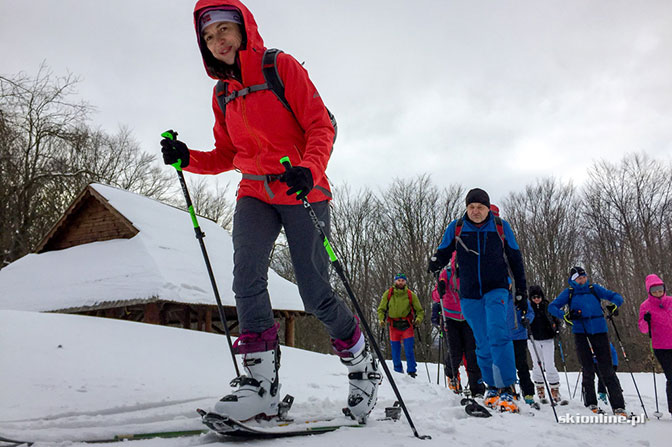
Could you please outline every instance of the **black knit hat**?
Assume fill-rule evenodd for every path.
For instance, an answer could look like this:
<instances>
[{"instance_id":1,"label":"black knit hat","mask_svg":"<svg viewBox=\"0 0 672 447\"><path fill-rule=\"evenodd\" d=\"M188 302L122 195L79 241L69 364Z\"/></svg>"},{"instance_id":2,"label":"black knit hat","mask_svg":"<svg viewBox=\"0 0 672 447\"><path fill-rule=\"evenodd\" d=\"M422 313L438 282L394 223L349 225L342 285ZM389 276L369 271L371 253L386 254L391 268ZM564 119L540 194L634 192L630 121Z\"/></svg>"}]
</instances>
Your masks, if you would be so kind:
<instances>
[{"instance_id":1,"label":"black knit hat","mask_svg":"<svg viewBox=\"0 0 672 447\"><path fill-rule=\"evenodd\" d=\"M570 271L569 275L569 279L573 281L577 279L580 276L587 276L586 272L583 268L579 266L574 266Z\"/></svg>"},{"instance_id":2,"label":"black knit hat","mask_svg":"<svg viewBox=\"0 0 672 447\"><path fill-rule=\"evenodd\" d=\"M490 200L487 192L479 188L475 188L470 190L467 194L466 199L466 206L472 203L480 203L484 205L490 209Z\"/></svg>"}]
</instances>

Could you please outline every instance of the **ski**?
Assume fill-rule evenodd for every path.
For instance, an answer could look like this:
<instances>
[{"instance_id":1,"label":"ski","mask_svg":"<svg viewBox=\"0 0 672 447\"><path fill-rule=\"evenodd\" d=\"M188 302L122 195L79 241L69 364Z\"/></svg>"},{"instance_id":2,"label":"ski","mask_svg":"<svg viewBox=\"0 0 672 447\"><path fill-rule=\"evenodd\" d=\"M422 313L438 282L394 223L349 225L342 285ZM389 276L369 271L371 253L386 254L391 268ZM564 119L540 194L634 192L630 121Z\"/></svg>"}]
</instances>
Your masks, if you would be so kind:
<instances>
[{"instance_id":1,"label":"ski","mask_svg":"<svg viewBox=\"0 0 672 447\"><path fill-rule=\"evenodd\" d=\"M118 442L128 440L138 440L160 438L171 438L195 436L208 433L208 429L200 429L196 430L190 430L172 431L156 432L140 433L118 434L108 438L75 440L77 439L59 440L18 440L4 437L0 435L0 442L18 445L32 445L39 442L67 442L90 443L107 443Z\"/></svg>"},{"instance_id":2,"label":"ski","mask_svg":"<svg viewBox=\"0 0 672 447\"><path fill-rule=\"evenodd\" d=\"M322 419L298 422L289 420L282 420L274 422L268 422L268 425L260 424L256 422L242 422L214 413L210 413L200 410L199 412L202 417L202 422L213 431L221 435L235 437L258 438L268 438L291 437L321 434L331 432L346 427L352 427L357 428L366 426L355 421L342 418Z\"/></svg>"},{"instance_id":3,"label":"ski","mask_svg":"<svg viewBox=\"0 0 672 447\"><path fill-rule=\"evenodd\" d=\"M488 409L482 405L478 403L475 399L466 397L460 400L461 405L465 407L465 412L470 416L484 418L491 417L492 415Z\"/></svg>"}]
</instances>

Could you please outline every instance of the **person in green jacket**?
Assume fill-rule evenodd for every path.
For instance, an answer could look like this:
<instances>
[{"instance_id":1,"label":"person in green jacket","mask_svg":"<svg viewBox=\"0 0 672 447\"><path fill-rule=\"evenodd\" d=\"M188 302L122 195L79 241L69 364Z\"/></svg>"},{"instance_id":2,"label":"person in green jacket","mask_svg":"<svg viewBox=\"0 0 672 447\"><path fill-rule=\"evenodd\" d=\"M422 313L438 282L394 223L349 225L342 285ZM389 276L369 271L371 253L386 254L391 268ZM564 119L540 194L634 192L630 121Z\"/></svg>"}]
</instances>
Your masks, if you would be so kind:
<instances>
[{"instance_id":1,"label":"person in green jacket","mask_svg":"<svg viewBox=\"0 0 672 447\"><path fill-rule=\"evenodd\" d=\"M424 315L424 311L416 294L407 287L407 278L405 274L397 274L394 279L394 285L384 292L377 310L380 327L384 327L389 321L389 333L394 370L400 373L404 372L401 360L401 343L403 342L409 376L416 378L416 363L414 353L414 327L422 322Z\"/></svg>"}]
</instances>

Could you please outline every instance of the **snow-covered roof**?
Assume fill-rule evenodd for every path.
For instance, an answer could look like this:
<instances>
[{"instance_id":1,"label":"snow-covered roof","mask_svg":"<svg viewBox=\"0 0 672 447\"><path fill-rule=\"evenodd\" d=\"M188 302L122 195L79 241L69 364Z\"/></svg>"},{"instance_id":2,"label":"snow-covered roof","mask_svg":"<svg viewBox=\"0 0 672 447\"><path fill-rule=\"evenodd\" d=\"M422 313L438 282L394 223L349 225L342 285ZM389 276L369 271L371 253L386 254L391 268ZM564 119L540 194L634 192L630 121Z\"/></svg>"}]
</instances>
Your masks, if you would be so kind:
<instances>
[{"instance_id":1,"label":"snow-covered roof","mask_svg":"<svg viewBox=\"0 0 672 447\"><path fill-rule=\"evenodd\" d=\"M193 304L215 304L215 299L198 241L195 236L190 217L187 212L137 194L100 184L91 184L91 188L139 231L129 239L115 239L84 244L60 250L29 254L0 270L0 309L48 311L101 307L107 303L126 304L159 300ZM232 290L233 252L232 239L228 232L209 219L199 218L199 224L206 235L204 239L222 302L226 306L236 306ZM297 287L269 269L268 284L273 309L304 311Z\"/></svg>"}]
</instances>

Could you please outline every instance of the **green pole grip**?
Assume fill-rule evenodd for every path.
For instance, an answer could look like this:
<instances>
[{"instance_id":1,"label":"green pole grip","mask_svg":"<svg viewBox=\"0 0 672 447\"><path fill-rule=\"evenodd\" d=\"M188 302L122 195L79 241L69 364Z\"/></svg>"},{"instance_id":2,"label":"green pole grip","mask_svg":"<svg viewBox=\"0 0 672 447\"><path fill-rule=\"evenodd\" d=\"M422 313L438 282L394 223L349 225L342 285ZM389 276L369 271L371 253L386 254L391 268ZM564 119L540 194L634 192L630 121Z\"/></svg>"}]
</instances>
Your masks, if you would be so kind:
<instances>
[{"instance_id":1,"label":"green pole grip","mask_svg":"<svg viewBox=\"0 0 672 447\"><path fill-rule=\"evenodd\" d=\"M178 133L172 130L169 130L164 132L160 135L164 138L166 138L172 140L176 140ZM178 159L176 163L170 164L178 171L182 171L181 163L181 159Z\"/></svg>"}]
</instances>

